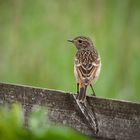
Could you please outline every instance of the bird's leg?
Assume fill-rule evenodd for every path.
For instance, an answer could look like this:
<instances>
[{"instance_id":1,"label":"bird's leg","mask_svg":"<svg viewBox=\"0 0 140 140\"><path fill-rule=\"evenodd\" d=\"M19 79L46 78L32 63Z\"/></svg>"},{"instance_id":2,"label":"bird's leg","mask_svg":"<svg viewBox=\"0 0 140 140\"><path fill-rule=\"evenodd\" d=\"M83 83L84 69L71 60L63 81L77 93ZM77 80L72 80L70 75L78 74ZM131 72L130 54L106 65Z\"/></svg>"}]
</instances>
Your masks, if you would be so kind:
<instances>
[{"instance_id":1,"label":"bird's leg","mask_svg":"<svg viewBox=\"0 0 140 140\"><path fill-rule=\"evenodd\" d=\"M90 86L92 90L93 93L91 94L94 96L96 96L95 92L92 86L92 84L90 84Z\"/></svg>"},{"instance_id":2,"label":"bird's leg","mask_svg":"<svg viewBox=\"0 0 140 140\"><path fill-rule=\"evenodd\" d=\"M77 92L76 99L79 95L79 83L77 83Z\"/></svg>"}]
</instances>

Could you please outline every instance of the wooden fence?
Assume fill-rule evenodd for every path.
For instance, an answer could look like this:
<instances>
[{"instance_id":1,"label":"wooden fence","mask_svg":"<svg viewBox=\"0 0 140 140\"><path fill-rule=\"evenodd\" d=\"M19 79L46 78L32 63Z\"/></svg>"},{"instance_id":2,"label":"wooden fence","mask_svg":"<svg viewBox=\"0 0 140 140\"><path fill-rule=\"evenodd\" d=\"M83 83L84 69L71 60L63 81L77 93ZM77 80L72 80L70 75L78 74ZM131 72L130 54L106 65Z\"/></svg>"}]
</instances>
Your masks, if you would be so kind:
<instances>
[{"instance_id":1,"label":"wooden fence","mask_svg":"<svg viewBox=\"0 0 140 140\"><path fill-rule=\"evenodd\" d=\"M7 104L11 104L18 101L23 105L25 118L25 124L28 125L28 116L32 109L33 105L37 105L42 106L47 105L49 112L49 119L54 122L69 126L76 129L82 133L94 138L96 139L127 140L140 140L140 104L125 101L121 101L109 99L95 97L87 96L86 103L84 104L78 102L75 98L75 94L65 93L67 92L34 87L29 86L17 85L8 84L4 83L0 83L0 105Z\"/></svg>"}]
</instances>

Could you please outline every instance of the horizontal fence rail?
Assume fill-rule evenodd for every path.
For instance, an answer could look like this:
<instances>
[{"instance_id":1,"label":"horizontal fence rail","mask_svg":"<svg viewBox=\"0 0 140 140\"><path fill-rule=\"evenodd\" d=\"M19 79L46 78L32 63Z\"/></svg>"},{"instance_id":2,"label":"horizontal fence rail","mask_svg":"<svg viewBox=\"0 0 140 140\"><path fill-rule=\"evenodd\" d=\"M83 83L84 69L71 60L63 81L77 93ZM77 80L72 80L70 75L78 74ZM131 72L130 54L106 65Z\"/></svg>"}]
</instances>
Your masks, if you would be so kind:
<instances>
[{"instance_id":1,"label":"horizontal fence rail","mask_svg":"<svg viewBox=\"0 0 140 140\"><path fill-rule=\"evenodd\" d=\"M28 86L8 84L4 83L0 83L0 105L7 104L11 104L15 102L20 102L24 109L25 123L28 127L28 117L30 113L33 106L36 105L43 106L47 105L49 112L49 119L54 122L58 123L62 123L64 125L69 126L79 131L84 134L97 139L101 139L124 140L140 140L140 104L136 103L101 98L89 96L87 96L86 104L84 107L87 112L81 110L81 106L77 102L74 94L67 93L63 91L59 91L42 88ZM91 128L91 122L94 125ZM96 121L94 123L91 121ZM90 118L88 116L89 114ZM94 128L95 125L95 130Z\"/></svg>"}]
</instances>

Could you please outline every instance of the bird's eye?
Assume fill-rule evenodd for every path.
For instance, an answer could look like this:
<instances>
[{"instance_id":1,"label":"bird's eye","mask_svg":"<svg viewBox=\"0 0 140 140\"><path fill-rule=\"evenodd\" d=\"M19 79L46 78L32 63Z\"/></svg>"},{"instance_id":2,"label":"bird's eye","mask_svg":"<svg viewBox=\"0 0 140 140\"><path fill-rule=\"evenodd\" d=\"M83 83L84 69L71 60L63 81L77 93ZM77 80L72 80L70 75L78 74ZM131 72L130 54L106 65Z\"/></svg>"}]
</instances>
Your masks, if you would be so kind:
<instances>
[{"instance_id":1,"label":"bird's eye","mask_svg":"<svg viewBox=\"0 0 140 140\"><path fill-rule=\"evenodd\" d=\"M82 40L78 40L79 43L82 43Z\"/></svg>"}]
</instances>

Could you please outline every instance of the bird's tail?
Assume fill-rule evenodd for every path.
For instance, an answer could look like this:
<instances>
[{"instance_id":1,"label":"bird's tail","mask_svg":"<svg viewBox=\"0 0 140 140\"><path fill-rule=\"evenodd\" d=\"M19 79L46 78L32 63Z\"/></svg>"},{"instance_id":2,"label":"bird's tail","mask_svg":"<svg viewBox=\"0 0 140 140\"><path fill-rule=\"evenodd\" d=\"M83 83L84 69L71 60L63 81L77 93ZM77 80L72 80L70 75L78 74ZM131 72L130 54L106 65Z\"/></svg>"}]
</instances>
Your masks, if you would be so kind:
<instances>
[{"instance_id":1,"label":"bird's tail","mask_svg":"<svg viewBox=\"0 0 140 140\"><path fill-rule=\"evenodd\" d=\"M80 90L80 91L77 95L77 100L81 101L79 102L84 102L86 97L86 92L87 86L83 86L85 87L81 87Z\"/></svg>"}]
</instances>

